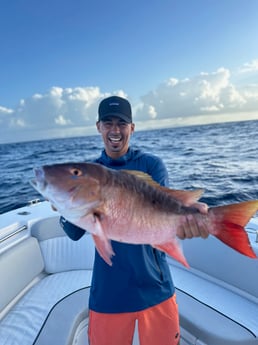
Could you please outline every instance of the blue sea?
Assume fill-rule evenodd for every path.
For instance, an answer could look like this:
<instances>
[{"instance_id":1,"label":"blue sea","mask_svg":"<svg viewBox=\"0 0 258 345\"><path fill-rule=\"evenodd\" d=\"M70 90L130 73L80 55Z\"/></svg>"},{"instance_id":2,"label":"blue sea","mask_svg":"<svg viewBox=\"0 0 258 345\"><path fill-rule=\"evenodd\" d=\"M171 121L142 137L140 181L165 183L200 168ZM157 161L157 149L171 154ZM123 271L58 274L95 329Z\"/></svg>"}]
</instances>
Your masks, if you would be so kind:
<instances>
[{"instance_id":1,"label":"blue sea","mask_svg":"<svg viewBox=\"0 0 258 345\"><path fill-rule=\"evenodd\" d=\"M258 198L258 120L250 121L204 125L136 132L131 139L131 146L150 152L161 157L166 164L169 174L171 188L180 189L187 189L204 188L205 192L201 200L212 206L244 201ZM82 137L4 144L0 145L1 178L0 193L0 213L24 206L30 201L38 198L42 200L41 196L32 188L29 182L33 175L33 168L40 165L72 161L81 162L90 160L98 156L103 147L100 135Z\"/></svg>"}]
</instances>

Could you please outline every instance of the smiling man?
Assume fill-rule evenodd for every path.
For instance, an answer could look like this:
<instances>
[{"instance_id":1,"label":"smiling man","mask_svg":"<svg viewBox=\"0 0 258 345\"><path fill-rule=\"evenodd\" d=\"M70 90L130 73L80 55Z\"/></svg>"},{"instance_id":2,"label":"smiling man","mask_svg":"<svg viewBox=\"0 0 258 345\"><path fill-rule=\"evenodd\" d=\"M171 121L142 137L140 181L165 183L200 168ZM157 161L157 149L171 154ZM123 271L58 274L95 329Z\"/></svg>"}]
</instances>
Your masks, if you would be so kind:
<instances>
[{"instance_id":1,"label":"smiling man","mask_svg":"<svg viewBox=\"0 0 258 345\"><path fill-rule=\"evenodd\" d=\"M115 255L112 259L112 266L107 265L96 250L95 256L91 289L90 293L89 306L90 311L88 332L90 345L132 345L136 320L138 323L138 332L141 345L175 345L179 343L180 333L178 312L175 291L165 253L148 245L137 245L112 241L112 245ZM116 96L112 96L101 101L98 112L97 128L102 137L104 144L104 149L95 162L116 170L122 169L143 171L151 176L153 180L164 186L168 186L168 174L165 166L160 158L149 153L130 147L129 142L135 126L132 120L132 113L130 104L126 99ZM192 221L181 227L177 236L181 238L190 238L194 236L208 237L208 233L204 230L198 228ZM61 224L69 237L73 240L77 240L86 232L61 218ZM206 213L207 205L198 203L196 206L200 211Z\"/></svg>"},{"instance_id":2,"label":"smiling man","mask_svg":"<svg viewBox=\"0 0 258 345\"><path fill-rule=\"evenodd\" d=\"M116 159L122 156L127 153L129 147L129 143L130 137L134 130L135 125L132 121L132 116L130 103L126 100L117 96L113 96L105 99L99 104L99 118L97 124L97 128L99 132L102 136L105 147L106 154L111 158Z\"/></svg>"}]
</instances>

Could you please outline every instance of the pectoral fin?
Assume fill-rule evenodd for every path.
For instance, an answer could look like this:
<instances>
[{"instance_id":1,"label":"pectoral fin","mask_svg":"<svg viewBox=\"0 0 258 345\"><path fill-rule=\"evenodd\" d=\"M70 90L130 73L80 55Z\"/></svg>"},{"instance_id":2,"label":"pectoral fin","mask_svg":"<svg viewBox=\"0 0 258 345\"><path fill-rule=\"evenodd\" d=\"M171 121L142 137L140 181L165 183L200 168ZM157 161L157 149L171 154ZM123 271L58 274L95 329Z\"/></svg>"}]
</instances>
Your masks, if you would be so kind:
<instances>
[{"instance_id":1,"label":"pectoral fin","mask_svg":"<svg viewBox=\"0 0 258 345\"><path fill-rule=\"evenodd\" d=\"M95 243L96 248L99 254L102 258L108 265L112 266L112 262L111 259L115 254L113 251L110 241L104 236L101 237L96 235L92 235Z\"/></svg>"},{"instance_id":2,"label":"pectoral fin","mask_svg":"<svg viewBox=\"0 0 258 345\"><path fill-rule=\"evenodd\" d=\"M92 234L95 244L97 250L99 254L108 265L112 266L112 264L111 257L115 255L112 248L110 240L107 238L102 228L101 222L99 217L95 214L92 214L92 219L91 219L94 230Z\"/></svg>"}]
</instances>

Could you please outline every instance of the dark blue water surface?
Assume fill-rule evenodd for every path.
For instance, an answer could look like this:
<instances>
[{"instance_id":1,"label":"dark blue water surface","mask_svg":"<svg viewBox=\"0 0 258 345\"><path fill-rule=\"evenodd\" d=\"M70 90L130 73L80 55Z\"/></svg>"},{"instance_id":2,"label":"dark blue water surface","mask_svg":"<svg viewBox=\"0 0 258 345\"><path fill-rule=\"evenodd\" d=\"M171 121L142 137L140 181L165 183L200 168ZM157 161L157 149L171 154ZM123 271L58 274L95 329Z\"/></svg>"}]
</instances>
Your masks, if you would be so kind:
<instances>
[{"instance_id":1,"label":"dark blue water surface","mask_svg":"<svg viewBox=\"0 0 258 345\"><path fill-rule=\"evenodd\" d=\"M205 192L202 201L206 202L211 206L243 201L253 199L258 199L258 121L252 121L216 124L136 132L131 141L132 146L136 147L159 156L163 159L168 169L171 187L177 189L185 189L204 188ZM98 156L103 146L101 136L93 136L7 144L0 144L1 179L0 192L0 213L5 212L26 205L30 200L41 197L31 186L29 182L33 175L33 167L45 164L58 163L71 161L78 162L92 159Z\"/></svg>"}]
</instances>

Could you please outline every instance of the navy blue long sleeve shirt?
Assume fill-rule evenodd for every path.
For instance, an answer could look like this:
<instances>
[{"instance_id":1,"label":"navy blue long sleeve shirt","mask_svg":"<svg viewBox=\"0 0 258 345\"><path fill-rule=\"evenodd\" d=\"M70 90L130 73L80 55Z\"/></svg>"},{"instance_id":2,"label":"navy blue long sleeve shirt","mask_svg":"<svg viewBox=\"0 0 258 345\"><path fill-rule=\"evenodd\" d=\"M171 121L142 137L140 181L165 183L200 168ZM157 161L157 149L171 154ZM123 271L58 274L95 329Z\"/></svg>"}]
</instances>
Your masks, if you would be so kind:
<instances>
[{"instance_id":1,"label":"navy blue long sleeve shirt","mask_svg":"<svg viewBox=\"0 0 258 345\"><path fill-rule=\"evenodd\" d=\"M143 310L149 307L159 304L173 295L175 290L170 273L165 254L149 245L139 245L123 243L112 241L111 242L115 255L112 259L112 266L109 266L100 256L95 250L95 257L91 289L89 303L89 308L97 312L110 313L132 312ZM127 154L118 159L114 160L107 156L104 150L101 155L95 162L113 169L139 170L149 174L155 181L164 186L168 186L168 173L161 159L153 155L129 148ZM61 223L65 231L72 240L77 240L86 232L61 218Z\"/></svg>"}]
</instances>

